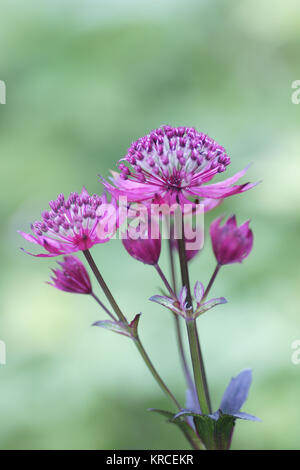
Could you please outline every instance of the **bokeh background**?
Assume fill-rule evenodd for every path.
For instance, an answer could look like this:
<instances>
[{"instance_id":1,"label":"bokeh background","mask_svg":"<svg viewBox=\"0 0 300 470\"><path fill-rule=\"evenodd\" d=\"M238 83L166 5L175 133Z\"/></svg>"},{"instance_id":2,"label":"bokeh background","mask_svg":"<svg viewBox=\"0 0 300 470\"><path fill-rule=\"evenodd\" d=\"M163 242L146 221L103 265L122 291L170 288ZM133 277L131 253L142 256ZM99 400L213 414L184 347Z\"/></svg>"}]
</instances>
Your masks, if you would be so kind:
<instances>
[{"instance_id":1,"label":"bokeh background","mask_svg":"<svg viewBox=\"0 0 300 470\"><path fill-rule=\"evenodd\" d=\"M300 449L300 367L291 363L292 341L300 339L299 208L300 107L291 103L292 81L299 79L300 16L298 0L194 0L112 0L51 0L2 0L0 8L0 77L7 85L7 104L0 107L1 201L1 286L0 337L7 345L7 365L0 367L0 449L186 449L185 440L175 426L165 423L163 418L145 411L150 407L170 409L170 405L156 385L129 340L104 330L90 327L93 321L104 318L91 298L59 292L45 283L56 260L38 259L25 255L19 248L29 245L16 233L18 229L26 230L59 192L79 191L84 183L90 192L101 192L97 174L106 175L124 153L132 140L163 124L195 126L220 142L233 158L228 176L252 162L247 178L252 181L264 180L255 190L232 198L206 217L206 228L213 217L223 213L236 213L240 222L250 218L255 235L255 245L250 257L242 264L223 268L211 294L227 296L229 303L210 312L198 322L215 409L230 378L246 367L254 368L254 382L244 410L261 417L262 423L238 422L233 442L233 449ZM180 400L184 400L184 384L179 364L172 319L168 313L146 299L158 292L159 282L155 271L129 258L117 239L106 245L95 247L93 253L109 285L129 318L141 311L140 334L156 366ZM208 238L204 251L191 265L192 278L207 282L215 264ZM166 248L162 256L162 266L167 269Z\"/></svg>"}]
</instances>

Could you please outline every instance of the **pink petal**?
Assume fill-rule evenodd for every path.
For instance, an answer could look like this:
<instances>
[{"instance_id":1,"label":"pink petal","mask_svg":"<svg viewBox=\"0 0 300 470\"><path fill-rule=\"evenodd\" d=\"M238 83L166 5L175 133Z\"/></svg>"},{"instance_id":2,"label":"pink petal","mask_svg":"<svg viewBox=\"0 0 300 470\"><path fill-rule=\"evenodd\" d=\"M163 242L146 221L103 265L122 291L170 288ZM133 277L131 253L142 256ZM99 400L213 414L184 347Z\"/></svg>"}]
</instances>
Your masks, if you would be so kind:
<instances>
[{"instance_id":1,"label":"pink petal","mask_svg":"<svg viewBox=\"0 0 300 470\"><path fill-rule=\"evenodd\" d=\"M201 201L201 204L205 205L204 206L204 212L207 212L212 210L218 206L223 202L223 199L216 199L206 198Z\"/></svg>"},{"instance_id":2,"label":"pink petal","mask_svg":"<svg viewBox=\"0 0 300 470\"><path fill-rule=\"evenodd\" d=\"M150 199L154 197L156 193L160 189L156 186L142 183L138 183L134 182L134 186L130 184L131 185L126 186L122 183L122 188L116 188L106 181L107 180L102 179L102 183L110 194L117 198L121 196L126 196L129 202L136 202L141 201L146 199Z\"/></svg>"},{"instance_id":3,"label":"pink petal","mask_svg":"<svg viewBox=\"0 0 300 470\"><path fill-rule=\"evenodd\" d=\"M18 231L23 238L28 241L32 243L39 244L38 240L37 239L37 238L30 234L24 233L26 232Z\"/></svg>"},{"instance_id":4,"label":"pink petal","mask_svg":"<svg viewBox=\"0 0 300 470\"><path fill-rule=\"evenodd\" d=\"M245 175L251 165L252 164L249 164L242 170L233 175L233 176L222 181L214 184L213 186L217 187L218 186L227 186L231 185L237 181L243 176Z\"/></svg>"},{"instance_id":5,"label":"pink petal","mask_svg":"<svg viewBox=\"0 0 300 470\"><path fill-rule=\"evenodd\" d=\"M229 218L228 219L226 223L226 225L229 225L233 227L237 227L236 216L234 215Z\"/></svg>"},{"instance_id":6,"label":"pink petal","mask_svg":"<svg viewBox=\"0 0 300 470\"><path fill-rule=\"evenodd\" d=\"M31 253L26 250L22 248L20 249L25 252L25 253L35 257L50 257L59 256L59 254L55 253L47 253L35 254Z\"/></svg>"},{"instance_id":7,"label":"pink petal","mask_svg":"<svg viewBox=\"0 0 300 470\"><path fill-rule=\"evenodd\" d=\"M84 185L82 188L81 194L80 192L80 197L85 196L89 196L89 194L86 188L85 187Z\"/></svg>"},{"instance_id":8,"label":"pink petal","mask_svg":"<svg viewBox=\"0 0 300 470\"><path fill-rule=\"evenodd\" d=\"M198 188L191 188L190 193L196 195L200 197L218 199L227 197L244 192L252 188L259 183L246 183L242 185L232 186L234 187L215 186L220 184L218 183L207 186L201 186Z\"/></svg>"}]
</instances>

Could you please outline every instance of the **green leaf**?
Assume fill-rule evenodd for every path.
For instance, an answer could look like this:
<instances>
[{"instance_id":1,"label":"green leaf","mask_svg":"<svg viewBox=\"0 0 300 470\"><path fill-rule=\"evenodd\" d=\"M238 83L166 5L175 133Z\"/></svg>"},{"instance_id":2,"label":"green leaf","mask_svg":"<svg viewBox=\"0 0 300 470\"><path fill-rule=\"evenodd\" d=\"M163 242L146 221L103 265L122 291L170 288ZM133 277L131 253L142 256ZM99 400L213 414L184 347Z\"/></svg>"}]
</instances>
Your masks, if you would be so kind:
<instances>
[{"instance_id":1,"label":"green leaf","mask_svg":"<svg viewBox=\"0 0 300 470\"><path fill-rule=\"evenodd\" d=\"M197 307L197 311L194 314L194 318L198 318L198 316L199 316L218 305L227 303L227 300L223 297L218 298L212 299L202 304L201 304Z\"/></svg>"},{"instance_id":2,"label":"green leaf","mask_svg":"<svg viewBox=\"0 0 300 470\"><path fill-rule=\"evenodd\" d=\"M221 414L215 426L215 438L218 450L228 450L230 447L233 432L235 424L235 418L229 415Z\"/></svg>"},{"instance_id":3,"label":"green leaf","mask_svg":"<svg viewBox=\"0 0 300 470\"><path fill-rule=\"evenodd\" d=\"M194 422L198 433L205 445L208 450L213 450L217 449L215 441L215 421L211 418L205 415L199 415L194 417Z\"/></svg>"},{"instance_id":4,"label":"green leaf","mask_svg":"<svg viewBox=\"0 0 300 470\"><path fill-rule=\"evenodd\" d=\"M193 428L185 421L181 420L175 421L173 420L174 416L174 413L172 412L167 411L159 409L151 409L147 410L150 411L158 413L167 418L167 422L178 426L188 440L192 442L195 449L202 450L204 449L203 444L199 438L199 437Z\"/></svg>"},{"instance_id":5,"label":"green leaf","mask_svg":"<svg viewBox=\"0 0 300 470\"><path fill-rule=\"evenodd\" d=\"M220 412L218 420L214 419L209 416L191 412L183 412L173 417L173 422L179 422L186 416L192 416L194 420L195 426L198 434L205 446L209 450L226 450L230 448L232 434L235 423L235 418L232 416L223 414Z\"/></svg>"},{"instance_id":6,"label":"green leaf","mask_svg":"<svg viewBox=\"0 0 300 470\"><path fill-rule=\"evenodd\" d=\"M203 415L187 411L185 413L184 411L172 417L174 423L182 422L182 418L183 419L188 416L193 416L195 426L198 434L204 444L207 450L211 450L215 449L215 441L214 437L215 421L207 415Z\"/></svg>"},{"instance_id":7,"label":"green leaf","mask_svg":"<svg viewBox=\"0 0 300 470\"><path fill-rule=\"evenodd\" d=\"M174 300L167 296L153 295L149 300L157 303L167 308L172 310L173 308Z\"/></svg>"},{"instance_id":8,"label":"green leaf","mask_svg":"<svg viewBox=\"0 0 300 470\"><path fill-rule=\"evenodd\" d=\"M119 334L129 337L131 337L131 333L127 330L126 325L125 325L121 322L116 322L109 320L102 320L104 321L99 321L95 322L92 326L96 326L104 328Z\"/></svg>"},{"instance_id":9,"label":"green leaf","mask_svg":"<svg viewBox=\"0 0 300 470\"><path fill-rule=\"evenodd\" d=\"M167 308L172 311L172 312L181 316L185 318L184 314L177 306L179 307L178 300L177 302L173 299L169 297L166 296L154 295L149 300L157 303Z\"/></svg>"},{"instance_id":10,"label":"green leaf","mask_svg":"<svg viewBox=\"0 0 300 470\"><path fill-rule=\"evenodd\" d=\"M95 322L92 326L96 326L101 327L122 335L129 337L133 339L137 337L137 331L139 320L141 315L139 312L134 318L128 326L120 321L119 322L108 320L99 321Z\"/></svg>"},{"instance_id":11,"label":"green leaf","mask_svg":"<svg viewBox=\"0 0 300 470\"><path fill-rule=\"evenodd\" d=\"M154 412L162 415L168 418L168 422L172 422L172 419L175 413L159 409L151 408L149 408L148 411Z\"/></svg>"}]
</instances>

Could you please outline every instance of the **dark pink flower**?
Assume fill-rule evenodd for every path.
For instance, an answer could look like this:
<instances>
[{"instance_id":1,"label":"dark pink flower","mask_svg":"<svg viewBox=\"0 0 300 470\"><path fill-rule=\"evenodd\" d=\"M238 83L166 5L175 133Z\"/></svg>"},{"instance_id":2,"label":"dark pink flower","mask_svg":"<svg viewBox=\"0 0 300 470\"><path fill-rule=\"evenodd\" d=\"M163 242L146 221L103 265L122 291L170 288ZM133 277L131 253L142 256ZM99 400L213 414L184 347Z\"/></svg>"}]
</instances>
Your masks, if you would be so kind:
<instances>
[{"instance_id":1,"label":"dark pink flower","mask_svg":"<svg viewBox=\"0 0 300 470\"><path fill-rule=\"evenodd\" d=\"M248 256L251 251L253 244L253 234L249 226L249 221L246 222L238 227L236 221L236 217L232 216L227 220L223 226L219 226L223 218L222 216L213 221L210 227L210 232L213 250L219 265L232 264L232 263L241 262Z\"/></svg>"},{"instance_id":2,"label":"dark pink flower","mask_svg":"<svg viewBox=\"0 0 300 470\"><path fill-rule=\"evenodd\" d=\"M171 205L178 202L182 205L192 203L188 198L200 199L204 204L204 209L209 210L217 205L219 200L235 194L241 193L255 186L255 184L245 183L241 185L233 185L246 173L247 169L242 170L230 178L218 183L207 185L218 173L224 172L230 163L230 159L224 148L208 136L202 133L198 133L194 128L163 126L152 131L147 135L132 143L126 156L120 160L119 168L121 173L114 173L112 178L113 184L103 181L106 188L114 197L126 196L129 201L150 201L154 203Z\"/></svg>"},{"instance_id":3,"label":"dark pink flower","mask_svg":"<svg viewBox=\"0 0 300 470\"><path fill-rule=\"evenodd\" d=\"M46 211L42 213L42 220L30 225L34 235L28 234L21 231L19 233L29 242L42 246L48 253L32 254L38 257L49 257L61 255L89 249L95 244L107 242L114 234L118 225L117 210L117 205L114 197L108 205L105 193L101 196L96 195L90 196L84 187L80 195L74 191L66 200L63 194L60 194L56 200L49 203L50 211Z\"/></svg>"},{"instance_id":4,"label":"dark pink flower","mask_svg":"<svg viewBox=\"0 0 300 470\"><path fill-rule=\"evenodd\" d=\"M122 241L125 248L130 255L137 260L149 265L156 265L159 259L161 250L161 239L158 226L156 229L156 234L151 237L151 230L148 232L142 229L140 233L136 233L136 228L135 230L133 227L126 232L126 237Z\"/></svg>"},{"instance_id":5,"label":"dark pink flower","mask_svg":"<svg viewBox=\"0 0 300 470\"><path fill-rule=\"evenodd\" d=\"M53 282L49 284L56 288L66 292L76 293L83 294L92 294L92 288L89 276L82 262L77 258L73 256L65 256L63 262L58 262L61 268L52 270L54 274L51 278Z\"/></svg>"}]
</instances>

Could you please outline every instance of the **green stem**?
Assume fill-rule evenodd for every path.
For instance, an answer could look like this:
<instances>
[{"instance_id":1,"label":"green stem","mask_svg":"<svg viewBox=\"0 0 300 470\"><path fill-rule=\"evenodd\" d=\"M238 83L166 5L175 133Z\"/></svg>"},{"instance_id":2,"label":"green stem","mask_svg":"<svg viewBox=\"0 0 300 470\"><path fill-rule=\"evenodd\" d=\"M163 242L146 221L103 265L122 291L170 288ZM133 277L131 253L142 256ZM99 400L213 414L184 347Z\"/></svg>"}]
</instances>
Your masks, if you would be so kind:
<instances>
[{"instance_id":1,"label":"green stem","mask_svg":"<svg viewBox=\"0 0 300 470\"><path fill-rule=\"evenodd\" d=\"M218 263L209 282L206 288L205 292L201 301L203 303L207 296L214 282L219 271L221 267L220 263L219 265Z\"/></svg>"},{"instance_id":2,"label":"green stem","mask_svg":"<svg viewBox=\"0 0 300 470\"><path fill-rule=\"evenodd\" d=\"M121 321L125 324L127 324L127 321L121 310L116 302L109 289L98 269L93 259L89 250L84 250L83 253L93 272L98 282L107 298L109 302L119 319Z\"/></svg>"},{"instance_id":3,"label":"green stem","mask_svg":"<svg viewBox=\"0 0 300 470\"><path fill-rule=\"evenodd\" d=\"M186 382L191 392L194 393L194 384L189 368L186 357L184 348L181 328L180 319L178 315L174 314L175 328L179 353L180 358ZM173 289L175 296L177 291L176 284L176 278L175 269L174 254L173 250L171 236L168 241L169 251L169 256L171 272Z\"/></svg>"},{"instance_id":4,"label":"green stem","mask_svg":"<svg viewBox=\"0 0 300 470\"><path fill-rule=\"evenodd\" d=\"M106 313L110 316L113 321L117 321L117 320L113 315L100 300L94 293L95 292L91 292L91 294L90 294L96 301Z\"/></svg>"},{"instance_id":5,"label":"green stem","mask_svg":"<svg viewBox=\"0 0 300 470\"><path fill-rule=\"evenodd\" d=\"M153 365L150 359L141 342L139 337L138 336L135 340L135 344L146 364L152 375L159 385L160 387L167 396L172 400L176 407L180 410L182 409L175 397L163 381Z\"/></svg>"},{"instance_id":6,"label":"green stem","mask_svg":"<svg viewBox=\"0 0 300 470\"><path fill-rule=\"evenodd\" d=\"M211 406L207 381L206 376L204 363L199 339L197 330L196 321L192 317L193 309L188 267L185 250L184 227L184 221L182 215L182 236L178 240L179 255L182 281L183 286L187 286L187 302L188 310L187 314L191 317L186 322L191 356L195 382L196 389L199 402L202 413L207 414L211 413Z\"/></svg>"},{"instance_id":7,"label":"green stem","mask_svg":"<svg viewBox=\"0 0 300 470\"><path fill-rule=\"evenodd\" d=\"M174 291L171 287L169 283L161 269L158 264L155 264L154 266L156 269L163 282L165 286L169 292L171 296L171 297L176 299L176 295Z\"/></svg>"},{"instance_id":8,"label":"green stem","mask_svg":"<svg viewBox=\"0 0 300 470\"><path fill-rule=\"evenodd\" d=\"M172 245L172 241L171 237L172 235L170 232L170 237L168 241L169 255L170 265L172 280L173 289L176 295L177 291L176 274L175 268L174 253Z\"/></svg>"},{"instance_id":9,"label":"green stem","mask_svg":"<svg viewBox=\"0 0 300 470\"><path fill-rule=\"evenodd\" d=\"M205 377L203 373L204 369L200 347L200 345L195 320L186 320L187 328L190 350L193 368L196 389L201 411L204 414L211 414L211 408L207 393L207 386Z\"/></svg>"},{"instance_id":10,"label":"green stem","mask_svg":"<svg viewBox=\"0 0 300 470\"><path fill-rule=\"evenodd\" d=\"M93 259L89 250L84 250L83 252L96 278L99 283L112 307L119 319L128 329L129 326L127 321L120 308L116 302L113 296L105 282L96 265ZM134 342L142 357L149 370L158 384L164 392L173 402L178 409L181 410L181 406L180 405L172 393L161 378L152 363L141 342L140 338L138 336L135 338L133 338Z\"/></svg>"}]
</instances>

